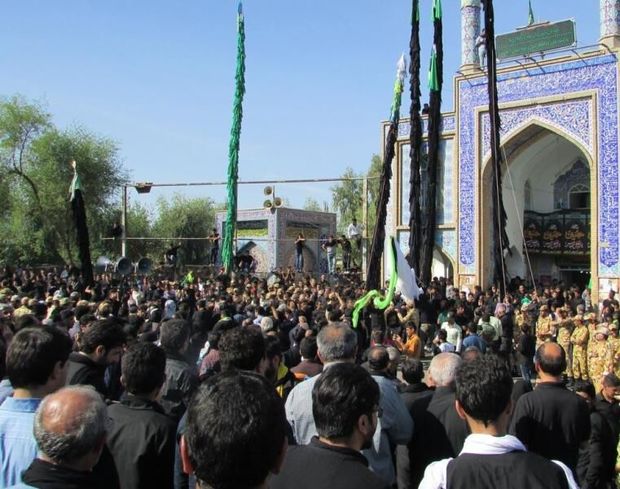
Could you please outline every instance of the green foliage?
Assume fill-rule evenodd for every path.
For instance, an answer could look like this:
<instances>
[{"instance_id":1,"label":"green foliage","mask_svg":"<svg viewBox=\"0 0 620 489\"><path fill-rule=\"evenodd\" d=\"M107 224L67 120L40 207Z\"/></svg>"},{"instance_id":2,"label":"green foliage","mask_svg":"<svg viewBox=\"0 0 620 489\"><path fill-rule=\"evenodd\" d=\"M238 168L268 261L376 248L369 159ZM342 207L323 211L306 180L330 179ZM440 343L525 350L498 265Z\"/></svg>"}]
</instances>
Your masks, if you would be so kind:
<instances>
[{"instance_id":1,"label":"green foliage","mask_svg":"<svg viewBox=\"0 0 620 489\"><path fill-rule=\"evenodd\" d=\"M216 207L210 198L189 198L176 193L171 200L160 198L157 202L156 218L152 228L152 236L176 238L189 238L206 237L211 234L214 224ZM151 247L157 260L161 260L164 251L174 243L182 245L178 253L183 264L203 264L207 262L210 245L206 240L184 240L178 242L174 241L170 242L159 241Z\"/></svg>"},{"instance_id":2,"label":"green foliage","mask_svg":"<svg viewBox=\"0 0 620 489\"><path fill-rule=\"evenodd\" d=\"M107 209L114 194L127 177L117 157L117 147L112 141L92 134L81 128L61 131L53 126L50 115L37 103L29 103L19 96L0 100L0 195L5 203L2 212L0 251L0 259L12 264L18 260L23 263L58 263L62 261L76 263L75 231L73 227L69 201L69 186L72 176L71 160L77 160L89 222L96 230L99 218ZM91 232L91 242L97 247L97 236Z\"/></svg>"},{"instance_id":3,"label":"green foliage","mask_svg":"<svg viewBox=\"0 0 620 489\"><path fill-rule=\"evenodd\" d=\"M347 168L341 178L345 180L331 188L333 196L333 205L338 215L338 232L345 232L348 225L355 217L359 224L363 223L364 205L364 198L363 191L364 187L362 178L364 173L356 173L351 168ZM375 177L380 177L382 164L381 158L377 155L373 155L370 166L365 175L368 179L368 190L367 201L368 211L368 236L372 235L372 231L376 220L376 203L379 197L380 179Z\"/></svg>"},{"instance_id":4,"label":"green foliage","mask_svg":"<svg viewBox=\"0 0 620 489\"><path fill-rule=\"evenodd\" d=\"M312 197L307 197L304 203L303 208L305 210L318 212L322 212L323 211L323 207L321 206L317 200Z\"/></svg>"}]
</instances>

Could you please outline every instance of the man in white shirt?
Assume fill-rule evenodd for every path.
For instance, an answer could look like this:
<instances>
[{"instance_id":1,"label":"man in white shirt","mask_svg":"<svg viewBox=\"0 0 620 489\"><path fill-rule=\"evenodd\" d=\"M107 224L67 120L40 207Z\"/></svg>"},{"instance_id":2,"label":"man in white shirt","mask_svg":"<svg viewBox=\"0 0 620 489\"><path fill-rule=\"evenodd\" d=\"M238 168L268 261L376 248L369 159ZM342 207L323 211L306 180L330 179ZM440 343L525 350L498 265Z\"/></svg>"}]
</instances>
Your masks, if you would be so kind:
<instances>
[{"instance_id":1,"label":"man in white shirt","mask_svg":"<svg viewBox=\"0 0 620 489\"><path fill-rule=\"evenodd\" d=\"M347 229L347 236L349 240L355 242L357 249L361 252L362 244L362 237L361 226L358 226L356 218L353 218Z\"/></svg>"}]
</instances>

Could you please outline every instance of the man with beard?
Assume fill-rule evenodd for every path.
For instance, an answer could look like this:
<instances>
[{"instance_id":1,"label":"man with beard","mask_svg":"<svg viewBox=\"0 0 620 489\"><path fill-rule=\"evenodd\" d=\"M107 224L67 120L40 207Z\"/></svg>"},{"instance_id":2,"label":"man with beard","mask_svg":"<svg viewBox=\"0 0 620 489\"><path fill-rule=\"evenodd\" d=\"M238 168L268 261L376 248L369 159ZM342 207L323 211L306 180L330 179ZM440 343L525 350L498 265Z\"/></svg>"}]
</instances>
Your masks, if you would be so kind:
<instances>
[{"instance_id":1,"label":"man with beard","mask_svg":"<svg viewBox=\"0 0 620 489\"><path fill-rule=\"evenodd\" d=\"M314 385L312 393L312 409L318 436L313 437L309 445L289 447L281 472L272 479L270 487L276 489L295 487L299 489L316 489L325 488L336 489L353 487L361 489L387 489L388 484L368 469L368 461L359 451L370 447L382 412L379 405L380 393L378 385L362 367L349 363L334 364L322 374Z\"/></svg>"}]
</instances>

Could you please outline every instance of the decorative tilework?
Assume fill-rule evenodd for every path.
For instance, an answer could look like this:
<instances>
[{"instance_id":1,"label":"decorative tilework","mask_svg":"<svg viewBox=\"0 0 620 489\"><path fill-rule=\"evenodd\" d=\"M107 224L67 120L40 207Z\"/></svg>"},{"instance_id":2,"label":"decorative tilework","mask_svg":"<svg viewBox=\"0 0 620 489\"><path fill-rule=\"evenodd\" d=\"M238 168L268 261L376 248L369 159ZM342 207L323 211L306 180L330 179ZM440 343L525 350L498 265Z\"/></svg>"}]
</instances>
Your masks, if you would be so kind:
<instances>
[{"instance_id":1,"label":"decorative tilework","mask_svg":"<svg viewBox=\"0 0 620 489\"><path fill-rule=\"evenodd\" d=\"M440 132L451 132L455 131L456 127L456 119L454 115L443 115L441 119L440 126ZM398 139L400 140L409 138L411 129L411 122L407 119L400 121L398 129ZM423 130L424 135L428 133L428 119L425 115L422 120ZM384 140L387 135L384 131Z\"/></svg>"},{"instance_id":2,"label":"decorative tilework","mask_svg":"<svg viewBox=\"0 0 620 489\"><path fill-rule=\"evenodd\" d=\"M598 163L599 227L598 231L601 244L599 251L599 276L620 276L619 256L618 161L618 118L617 59L612 55L603 55L588 59L561 63L539 69L529 68L529 75L524 69L499 76L498 85L500 103L523 101L530 105L533 99L596 89L598 105L597 143L599 159ZM475 80L461 81L459 85L459 221L458 225L459 247L459 261L462 273L476 273L476 193L479 164L476 154L476 132L475 110L488 104L486 79L481 77ZM575 132L575 128L561 128L568 133ZM505 125L508 134L512 128ZM578 131L583 136L585 128ZM591 124L585 118L583 124Z\"/></svg>"},{"instance_id":3,"label":"decorative tilework","mask_svg":"<svg viewBox=\"0 0 620 489\"><path fill-rule=\"evenodd\" d=\"M534 122L540 121L551 127L566 133L580 143L589 150L594 155L593 118L591 98L566 102L561 102L535 106L501 110L500 114L502 127L500 132L502 141L507 141L513 135ZM483 153L483 161L487 161L491 156L489 120L489 115L486 111L482 116L482 128L481 133Z\"/></svg>"},{"instance_id":4,"label":"decorative tilework","mask_svg":"<svg viewBox=\"0 0 620 489\"><path fill-rule=\"evenodd\" d=\"M476 47L476 41L480 33L480 2L463 2L461 10L461 65L478 65L480 61L479 53Z\"/></svg>"},{"instance_id":5,"label":"decorative tilework","mask_svg":"<svg viewBox=\"0 0 620 489\"><path fill-rule=\"evenodd\" d=\"M600 0L600 26L601 38L616 35L620 35L620 0Z\"/></svg>"},{"instance_id":6,"label":"decorative tilework","mask_svg":"<svg viewBox=\"0 0 620 489\"><path fill-rule=\"evenodd\" d=\"M456 256L456 231L453 229L442 229L436 231L435 238L435 245L443 251L450 259L454 260ZM405 256L409 251L409 241L410 231L398 231L397 238L401 250Z\"/></svg>"}]
</instances>

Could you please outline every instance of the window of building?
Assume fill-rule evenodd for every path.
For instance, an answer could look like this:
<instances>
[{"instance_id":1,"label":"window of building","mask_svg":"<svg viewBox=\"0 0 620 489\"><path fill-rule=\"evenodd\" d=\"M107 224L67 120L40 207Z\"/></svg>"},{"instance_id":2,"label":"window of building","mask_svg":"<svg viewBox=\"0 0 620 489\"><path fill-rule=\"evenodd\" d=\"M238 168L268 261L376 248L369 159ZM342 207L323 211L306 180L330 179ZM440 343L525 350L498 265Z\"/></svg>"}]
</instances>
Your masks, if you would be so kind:
<instances>
[{"instance_id":1,"label":"window of building","mask_svg":"<svg viewBox=\"0 0 620 489\"><path fill-rule=\"evenodd\" d=\"M588 187L581 184L579 184L572 187L569 191L569 209L590 209L590 191Z\"/></svg>"}]
</instances>

